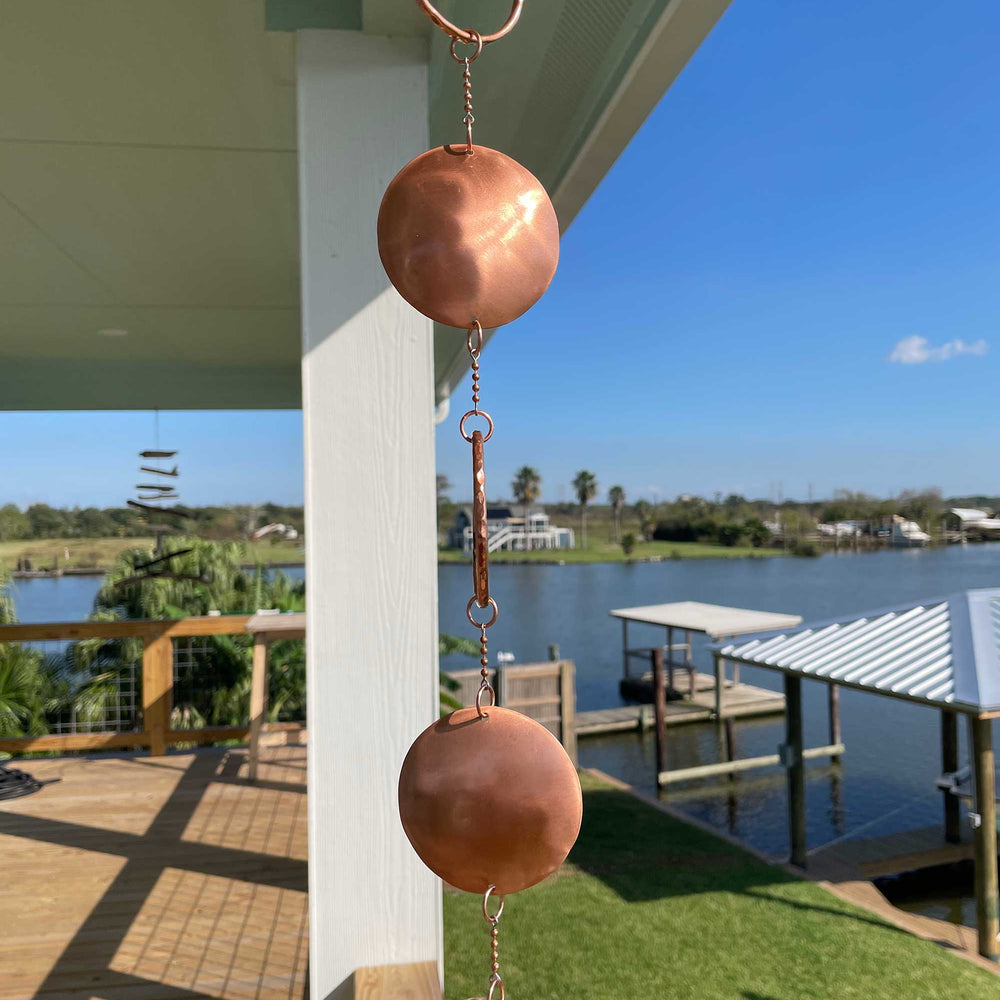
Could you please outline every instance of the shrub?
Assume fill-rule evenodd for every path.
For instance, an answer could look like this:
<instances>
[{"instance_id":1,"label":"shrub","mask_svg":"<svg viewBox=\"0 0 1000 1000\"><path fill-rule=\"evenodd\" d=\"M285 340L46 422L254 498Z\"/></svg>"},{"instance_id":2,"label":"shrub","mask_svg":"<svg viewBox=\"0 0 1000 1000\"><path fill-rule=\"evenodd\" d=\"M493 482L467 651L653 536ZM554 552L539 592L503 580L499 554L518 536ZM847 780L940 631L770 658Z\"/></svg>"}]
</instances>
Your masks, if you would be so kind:
<instances>
[{"instance_id":1,"label":"shrub","mask_svg":"<svg viewBox=\"0 0 1000 1000\"><path fill-rule=\"evenodd\" d=\"M633 532L628 532L621 538L621 546L623 551L626 556L630 556L636 547L637 541L636 537Z\"/></svg>"},{"instance_id":2,"label":"shrub","mask_svg":"<svg viewBox=\"0 0 1000 1000\"><path fill-rule=\"evenodd\" d=\"M814 558L821 555L821 551L819 545L814 541L810 540L800 539L795 542L791 548L791 553L796 556Z\"/></svg>"}]
</instances>

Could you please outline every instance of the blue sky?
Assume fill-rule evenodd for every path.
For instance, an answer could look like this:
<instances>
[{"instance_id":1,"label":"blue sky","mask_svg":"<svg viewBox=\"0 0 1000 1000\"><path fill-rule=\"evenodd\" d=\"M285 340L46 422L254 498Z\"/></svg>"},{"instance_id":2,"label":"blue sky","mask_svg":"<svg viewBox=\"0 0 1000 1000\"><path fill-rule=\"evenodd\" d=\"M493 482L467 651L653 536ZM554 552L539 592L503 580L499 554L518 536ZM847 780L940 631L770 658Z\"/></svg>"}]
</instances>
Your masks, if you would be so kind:
<instances>
[{"instance_id":1,"label":"blue sky","mask_svg":"<svg viewBox=\"0 0 1000 1000\"><path fill-rule=\"evenodd\" d=\"M736 492L767 497L781 481L785 496L827 495L840 486L887 495L909 487L939 486L947 493L1000 492L994 445L1000 353L1000 58L1000 5L993 0L964 0L947 8L927 0L852 0L834 5L787 0L736 0L562 240L560 269L546 297L525 316L497 334L483 355L483 402L498 424L487 455L489 497L505 496L515 468L528 462L542 471L544 501L568 498L574 472L588 467L606 488L620 482L631 498ZM120 503L133 483L132 454L150 440L151 414L0 414L5 471L0 502ZM188 503L302 499L300 416L296 413L161 415L162 438L183 449L184 495ZM468 379L455 392L451 418L437 430L438 469L452 480L455 500L470 496L468 446L458 437L457 420L470 393Z\"/></svg>"}]
</instances>

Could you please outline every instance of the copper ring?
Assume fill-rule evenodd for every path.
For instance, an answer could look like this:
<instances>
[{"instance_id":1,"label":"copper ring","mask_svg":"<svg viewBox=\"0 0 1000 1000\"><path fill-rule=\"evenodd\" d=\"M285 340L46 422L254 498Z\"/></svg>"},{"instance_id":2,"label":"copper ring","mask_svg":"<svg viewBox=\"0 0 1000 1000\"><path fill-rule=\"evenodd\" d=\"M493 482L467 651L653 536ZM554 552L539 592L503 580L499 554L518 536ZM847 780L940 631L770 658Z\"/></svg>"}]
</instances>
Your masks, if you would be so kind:
<instances>
[{"instance_id":1,"label":"copper ring","mask_svg":"<svg viewBox=\"0 0 1000 1000\"><path fill-rule=\"evenodd\" d=\"M483 900L482 909L485 920L490 923L494 923L499 920L503 912L505 899L503 895L498 895L497 898L499 905L497 912L492 916L488 911L488 902L491 895L496 889L495 885L490 885L485 892Z\"/></svg>"},{"instance_id":2,"label":"copper ring","mask_svg":"<svg viewBox=\"0 0 1000 1000\"><path fill-rule=\"evenodd\" d=\"M478 360L483 346L483 329L481 324L478 319L473 319L472 323L467 330L467 349L474 360ZM473 332L476 332L476 346L473 348Z\"/></svg>"},{"instance_id":3,"label":"copper ring","mask_svg":"<svg viewBox=\"0 0 1000 1000\"><path fill-rule=\"evenodd\" d=\"M468 436L465 431L465 424L468 418L474 416L481 416L488 422L488 430L483 438L483 442L489 441L492 436L494 428L493 420L487 412L482 410L470 410L464 414L461 419L459 428L461 435L465 441L472 443L472 437Z\"/></svg>"},{"instance_id":4,"label":"copper ring","mask_svg":"<svg viewBox=\"0 0 1000 1000\"><path fill-rule=\"evenodd\" d=\"M467 30L462 29L453 24L440 14L429 0L416 0L418 7L434 24L453 37L467 43L473 42L472 34ZM507 20L501 28L494 33L480 36L483 44L489 44L503 37L513 29L519 19L523 5L523 0L513 0L511 12Z\"/></svg>"},{"instance_id":5,"label":"copper ring","mask_svg":"<svg viewBox=\"0 0 1000 1000\"><path fill-rule=\"evenodd\" d=\"M470 64L476 60L482 52L484 43L482 37L479 33L472 29L468 29L469 33L472 37L467 41L456 37L452 38L450 46L450 53L453 59L457 62ZM476 45L476 51L471 56L459 56L456 52L456 44L459 43L471 45Z\"/></svg>"},{"instance_id":6,"label":"copper ring","mask_svg":"<svg viewBox=\"0 0 1000 1000\"><path fill-rule=\"evenodd\" d=\"M482 699L485 692L489 692L490 698L490 704L486 707L493 708L496 704L496 696L495 689L487 682L485 685L481 685L477 692L475 704L476 712L479 717L484 719L489 717L487 713L483 711L482 704Z\"/></svg>"},{"instance_id":7,"label":"copper ring","mask_svg":"<svg viewBox=\"0 0 1000 1000\"><path fill-rule=\"evenodd\" d=\"M467 618L474 627L484 629L491 627L496 622L498 615L498 606L495 600L491 597L488 602L489 606L493 608L493 614L489 621L482 623L475 620L472 615L472 607L476 599L475 594L469 601L467 607Z\"/></svg>"},{"instance_id":8,"label":"copper ring","mask_svg":"<svg viewBox=\"0 0 1000 1000\"><path fill-rule=\"evenodd\" d=\"M494 992L498 984L500 989L498 1000L505 1000L505 990L503 980L498 976L495 978L491 979L489 990L486 1000L494 1000Z\"/></svg>"}]
</instances>

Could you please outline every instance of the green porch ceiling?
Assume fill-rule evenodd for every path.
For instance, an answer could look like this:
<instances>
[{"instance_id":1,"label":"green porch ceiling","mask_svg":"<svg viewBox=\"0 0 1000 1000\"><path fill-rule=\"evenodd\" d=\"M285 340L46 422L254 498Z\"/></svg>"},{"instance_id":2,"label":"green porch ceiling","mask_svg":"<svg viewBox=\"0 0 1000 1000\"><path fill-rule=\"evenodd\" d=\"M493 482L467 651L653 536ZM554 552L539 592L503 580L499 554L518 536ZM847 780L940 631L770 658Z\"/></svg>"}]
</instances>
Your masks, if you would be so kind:
<instances>
[{"instance_id":1,"label":"green porch ceiling","mask_svg":"<svg viewBox=\"0 0 1000 1000\"><path fill-rule=\"evenodd\" d=\"M167 0L87 0L11 0L0 37L0 87L11 97L0 111L0 409L291 408L301 405L295 66L295 30L317 28L427 37L430 46L429 127L434 144L461 138L461 76L447 52L448 42L408 0ZM534 171L550 193L565 230L650 111L727 7L729 0L527 0L518 30L485 51L472 70L477 142L505 150ZM435 394L442 400L465 372L464 332L438 327L435 334ZM503 22L510 0L441 0L441 11L457 23L489 29Z\"/></svg>"}]
</instances>

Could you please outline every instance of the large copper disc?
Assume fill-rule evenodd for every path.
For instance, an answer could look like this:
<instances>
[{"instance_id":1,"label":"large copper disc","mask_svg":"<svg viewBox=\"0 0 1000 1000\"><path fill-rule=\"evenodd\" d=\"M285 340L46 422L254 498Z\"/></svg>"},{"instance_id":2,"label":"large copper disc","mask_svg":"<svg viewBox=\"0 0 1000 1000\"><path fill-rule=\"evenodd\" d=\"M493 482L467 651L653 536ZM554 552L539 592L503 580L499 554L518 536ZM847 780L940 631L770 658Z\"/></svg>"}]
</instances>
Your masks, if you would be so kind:
<instances>
[{"instance_id":1,"label":"large copper disc","mask_svg":"<svg viewBox=\"0 0 1000 1000\"><path fill-rule=\"evenodd\" d=\"M399 809L405 833L423 862L449 884L470 892L483 893L492 884L500 895L526 889L557 869L567 856L578 835L582 818L582 794L575 768L558 741L540 724L519 713L491 706L486 719L479 718L474 707L459 710L431 725L413 743L404 761L399 783Z\"/></svg>"},{"instance_id":2,"label":"large copper disc","mask_svg":"<svg viewBox=\"0 0 1000 1000\"><path fill-rule=\"evenodd\" d=\"M377 230L379 254L390 281L408 302L429 318L454 327L467 328L475 318L487 329L512 322L542 296L555 274L559 250L558 220L544 187L528 170L501 152L477 145L470 156L463 145L437 147L420 155L404 167L386 189L378 215Z\"/></svg>"}]
</instances>

